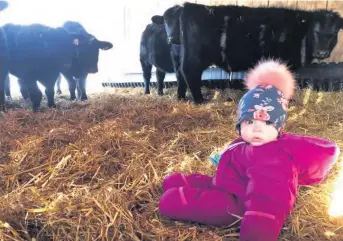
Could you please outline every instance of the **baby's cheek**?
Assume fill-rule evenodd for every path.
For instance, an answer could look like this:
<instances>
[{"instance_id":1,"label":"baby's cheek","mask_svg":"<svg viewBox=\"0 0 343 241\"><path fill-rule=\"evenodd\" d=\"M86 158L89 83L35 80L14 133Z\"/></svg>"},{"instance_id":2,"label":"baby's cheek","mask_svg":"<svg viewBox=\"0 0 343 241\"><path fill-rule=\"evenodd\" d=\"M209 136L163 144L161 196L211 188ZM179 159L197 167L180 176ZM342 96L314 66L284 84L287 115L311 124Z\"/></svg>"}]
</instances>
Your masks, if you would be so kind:
<instances>
[{"instance_id":1,"label":"baby's cheek","mask_svg":"<svg viewBox=\"0 0 343 241\"><path fill-rule=\"evenodd\" d=\"M270 140L271 141L275 140L276 138L277 140L278 134L278 130L272 125L271 124L270 128L269 128L265 131L268 133L266 133Z\"/></svg>"},{"instance_id":2,"label":"baby's cheek","mask_svg":"<svg viewBox=\"0 0 343 241\"><path fill-rule=\"evenodd\" d=\"M252 136L252 134L250 132L246 131L243 129L241 131L241 136L244 141L249 142L251 140Z\"/></svg>"}]
</instances>

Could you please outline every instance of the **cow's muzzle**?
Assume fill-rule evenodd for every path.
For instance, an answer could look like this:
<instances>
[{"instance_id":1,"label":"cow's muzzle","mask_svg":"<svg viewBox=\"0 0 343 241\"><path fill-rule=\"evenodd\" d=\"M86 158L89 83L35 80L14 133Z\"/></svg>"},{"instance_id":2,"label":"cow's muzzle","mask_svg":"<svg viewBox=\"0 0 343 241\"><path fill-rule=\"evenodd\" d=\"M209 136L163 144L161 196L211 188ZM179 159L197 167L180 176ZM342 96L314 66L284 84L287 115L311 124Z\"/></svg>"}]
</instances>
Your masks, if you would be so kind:
<instances>
[{"instance_id":1,"label":"cow's muzzle","mask_svg":"<svg viewBox=\"0 0 343 241\"><path fill-rule=\"evenodd\" d=\"M317 50L313 55L314 58L320 59L324 59L329 57L330 56L330 52L326 50Z\"/></svg>"}]
</instances>

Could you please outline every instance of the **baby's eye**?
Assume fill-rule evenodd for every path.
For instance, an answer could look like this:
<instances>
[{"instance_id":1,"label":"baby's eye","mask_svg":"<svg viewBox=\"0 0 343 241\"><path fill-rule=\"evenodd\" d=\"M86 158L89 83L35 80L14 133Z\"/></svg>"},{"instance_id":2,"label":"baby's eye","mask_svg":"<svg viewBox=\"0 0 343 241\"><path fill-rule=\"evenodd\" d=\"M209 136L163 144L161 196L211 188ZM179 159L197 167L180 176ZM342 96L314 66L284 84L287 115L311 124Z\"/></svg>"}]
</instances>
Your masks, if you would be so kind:
<instances>
[{"instance_id":1,"label":"baby's eye","mask_svg":"<svg viewBox=\"0 0 343 241\"><path fill-rule=\"evenodd\" d=\"M253 124L253 121L250 119L248 119L244 121L246 125L247 124Z\"/></svg>"},{"instance_id":2,"label":"baby's eye","mask_svg":"<svg viewBox=\"0 0 343 241\"><path fill-rule=\"evenodd\" d=\"M270 121L266 121L266 125L272 125L274 124Z\"/></svg>"}]
</instances>

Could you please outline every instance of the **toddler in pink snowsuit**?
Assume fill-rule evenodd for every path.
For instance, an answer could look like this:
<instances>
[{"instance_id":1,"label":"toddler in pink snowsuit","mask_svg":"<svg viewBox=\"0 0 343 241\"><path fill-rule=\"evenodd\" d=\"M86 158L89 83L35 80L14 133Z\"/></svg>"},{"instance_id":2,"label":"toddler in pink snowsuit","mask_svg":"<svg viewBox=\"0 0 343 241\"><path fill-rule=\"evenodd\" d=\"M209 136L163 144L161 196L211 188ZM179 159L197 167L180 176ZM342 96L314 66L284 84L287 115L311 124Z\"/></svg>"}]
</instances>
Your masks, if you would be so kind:
<instances>
[{"instance_id":1,"label":"toddler in pink snowsuit","mask_svg":"<svg viewBox=\"0 0 343 241\"><path fill-rule=\"evenodd\" d=\"M198 174L185 175L181 173L175 173L166 177L163 183L163 194L159 203L159 209L162 215L172 219L190 221L217 226L228 226L238 221L238 217L242 217L240 225L240 241L276 241L281 229L291 211L296 199L298 185L308 185L315 184L324 179L333 165L337 160L339 153L339 149L336 144L328 140L321 138L281 133L287 116L288 100L293 96L295 81L291 73L283 63L272 60L266 60L259 63L247 74L246 84L249 90L240 100L237 113L238 119L236 127L241 136L231 143L220 155L219 163L214 177Z\"/></svg>"}]
</instances>

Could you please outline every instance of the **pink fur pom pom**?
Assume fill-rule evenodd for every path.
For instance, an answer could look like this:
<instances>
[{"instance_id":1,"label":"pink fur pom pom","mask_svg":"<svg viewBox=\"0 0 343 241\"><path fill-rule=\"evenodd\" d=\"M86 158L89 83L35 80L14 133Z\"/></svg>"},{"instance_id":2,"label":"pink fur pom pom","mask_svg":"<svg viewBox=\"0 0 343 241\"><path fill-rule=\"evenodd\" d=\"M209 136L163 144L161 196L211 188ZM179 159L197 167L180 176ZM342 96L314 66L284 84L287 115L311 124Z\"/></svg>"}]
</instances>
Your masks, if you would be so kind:
<instances>
[{"instance_id":1,"label":"pink fur pom pom","mask_svg":"<svg viewBox=\"0 0 343 241\"><path fill-rule=\"evenodd\" d=\"M292 74L286 65L279 60L274 60L268 59L259 61L259 63L255 65L255 67L248 72L245 82L246 85L249 90L254 88L258 85L271 85L282 91L286 99L290 99L293 95L295 87L295 80Z\"/></svg>"}]
</instances>

